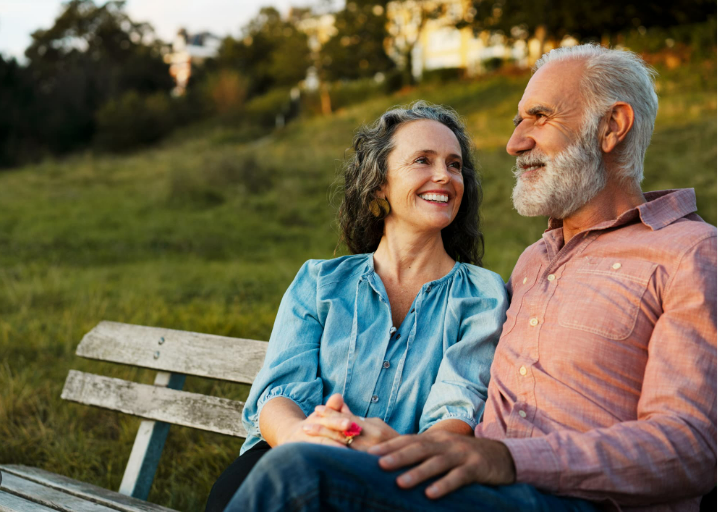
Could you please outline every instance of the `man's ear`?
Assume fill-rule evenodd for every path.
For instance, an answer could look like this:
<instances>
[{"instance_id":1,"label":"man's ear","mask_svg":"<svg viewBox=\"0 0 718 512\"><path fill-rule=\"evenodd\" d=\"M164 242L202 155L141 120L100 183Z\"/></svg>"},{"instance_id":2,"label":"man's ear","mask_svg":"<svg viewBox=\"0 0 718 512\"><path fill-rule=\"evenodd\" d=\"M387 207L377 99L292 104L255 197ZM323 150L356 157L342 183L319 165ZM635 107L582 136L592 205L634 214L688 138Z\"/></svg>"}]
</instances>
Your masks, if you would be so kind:
<instances>
[{"instance_id":1,"label":"man's ear","mask_svg":"<svg viewBox=\"0 0 718 512\"><path fill-rule=\"evenodd\" d=\"M612 107L608 121L602 131L601 144L602 152L609 153L615 149L625 138L633 126L634 120L634 111L630 104L623 102L617 102Z\"/></svg>"}]
</instances>

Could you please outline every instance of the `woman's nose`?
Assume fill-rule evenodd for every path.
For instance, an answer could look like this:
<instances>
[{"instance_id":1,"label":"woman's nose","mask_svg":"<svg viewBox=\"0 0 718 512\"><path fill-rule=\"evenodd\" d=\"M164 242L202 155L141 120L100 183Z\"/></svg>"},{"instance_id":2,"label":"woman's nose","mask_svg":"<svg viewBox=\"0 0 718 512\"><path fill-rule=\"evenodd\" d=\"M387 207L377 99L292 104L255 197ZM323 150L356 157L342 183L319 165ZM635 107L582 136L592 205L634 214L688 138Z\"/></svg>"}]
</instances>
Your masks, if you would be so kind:
<instances>
[{"instance_id":1,"label":"woman's nose","mask_svg":"<svg viewBox=\"0 0 718 512\"><path fill-rule=\"evenodd\" d=\"M434 173L434 181L438 183L447 183L451 178L451 174L449 170L448 165L444 163L438 163L435 168Z\"/></svg>"}]
</instances>

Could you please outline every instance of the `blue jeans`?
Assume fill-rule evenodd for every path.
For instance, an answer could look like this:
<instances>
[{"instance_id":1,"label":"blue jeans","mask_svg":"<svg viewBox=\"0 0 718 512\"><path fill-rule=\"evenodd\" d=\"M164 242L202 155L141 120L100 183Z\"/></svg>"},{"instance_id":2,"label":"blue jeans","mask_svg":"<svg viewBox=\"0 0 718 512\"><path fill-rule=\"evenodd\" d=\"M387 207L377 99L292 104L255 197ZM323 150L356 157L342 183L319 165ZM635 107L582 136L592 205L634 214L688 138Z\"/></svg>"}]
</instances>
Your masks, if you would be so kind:
<instances>
[{"instance_id":1,"label":"blue jeans","mask_svg":"<svg viewBox=\"0 0 718 512\"><path fill-rule=\"evenodd\" d=\"M518 484L495 487L476 484L464 487L438 500L429 500L423 492L430 482L408 490L400 489L394 481L404 471L386 472L378 466L378 457L353 450L301 443L295 443L272 449L257 464L229 503L226 512L245 511L277 512L282 511L384 511L388 512L411 511L502 511L525 510L547 512L597 512L597 508L589 502L574 498L564 498L546 494L527 484Z\"/></svg>"}]
</instances>

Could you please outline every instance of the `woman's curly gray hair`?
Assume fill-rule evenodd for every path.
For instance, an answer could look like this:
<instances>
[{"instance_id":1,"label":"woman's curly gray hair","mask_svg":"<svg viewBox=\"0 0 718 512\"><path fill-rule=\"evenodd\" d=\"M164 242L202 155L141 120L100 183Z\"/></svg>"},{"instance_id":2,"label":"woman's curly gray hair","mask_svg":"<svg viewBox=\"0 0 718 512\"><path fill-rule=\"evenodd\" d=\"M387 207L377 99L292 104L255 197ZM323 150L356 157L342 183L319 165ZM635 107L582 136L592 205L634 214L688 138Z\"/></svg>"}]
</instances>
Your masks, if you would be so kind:
<instances>
[{"instance_id":1,"label":"woman's curly gray hair","mask_svg":"<svg viewBox=\"0 0 718 512\"><path fill-rule=\"evenodd\" d=\"M452 223L441 231L444 248L451 257L458 261L480 265L483 254L483 236L480 230L479 208L482 198L482 192L473 157L473 144L459 115L452 109L422 101L417 101L405 107L398 107L390 109L371 125L361 127L355 135L352 148L353 152L345 162L343 170L344 178L343 199L338 211L338 221L341 232L340 242L344 242L352 254L375 252L378 246L384 230L384 219L373 217L369 206L376 197L376 193L387 180L387 158L394 147L393 135L402 124L418 120L432 120L442 123L454 133L461 147L463 166L464 193L458 213Z\"/></svg>"}]
</instances>

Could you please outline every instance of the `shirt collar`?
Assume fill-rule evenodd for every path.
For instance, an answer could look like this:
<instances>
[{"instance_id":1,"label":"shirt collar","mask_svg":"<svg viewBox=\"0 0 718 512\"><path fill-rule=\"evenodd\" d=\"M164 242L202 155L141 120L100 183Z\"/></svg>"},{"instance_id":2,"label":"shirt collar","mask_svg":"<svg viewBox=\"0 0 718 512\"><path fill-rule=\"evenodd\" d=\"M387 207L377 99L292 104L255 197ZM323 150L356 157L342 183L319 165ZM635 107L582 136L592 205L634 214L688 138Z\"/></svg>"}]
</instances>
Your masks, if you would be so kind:
<instances>
[{"instance_id":1,"label":"shirt collar","mask_svg":"<svg viewBox=\"0 0 718 512\"><path fill-rule=\"evenodd\" d=\"M628 210L615 219L599 223L588 230L599 230L622 226L639 218L642 223L654 231L658 230L671 224L679 219L697 211L695 192L693 188L687 189L666 190L647 192L643 194L647 202ZM564 222L560 219L549 218L548 227L545 233L562 227Z\"/></svg>"}]
</instances>

